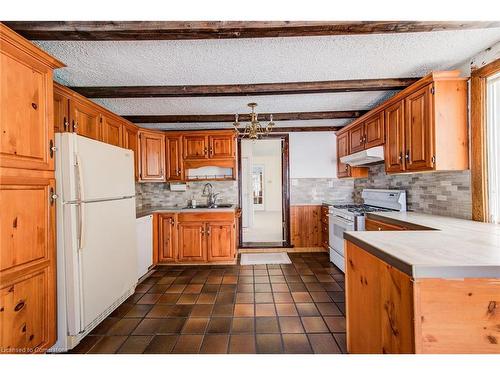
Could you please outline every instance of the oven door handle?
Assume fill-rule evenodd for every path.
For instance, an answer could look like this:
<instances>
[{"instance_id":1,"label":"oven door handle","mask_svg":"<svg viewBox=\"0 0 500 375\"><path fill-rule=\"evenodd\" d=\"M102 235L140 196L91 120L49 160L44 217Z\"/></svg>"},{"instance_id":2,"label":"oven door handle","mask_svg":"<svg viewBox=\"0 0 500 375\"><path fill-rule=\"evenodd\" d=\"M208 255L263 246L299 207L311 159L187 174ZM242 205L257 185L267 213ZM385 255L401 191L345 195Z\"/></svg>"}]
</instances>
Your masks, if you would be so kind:
<instances>
[{"instance_id":1,"label":"oven door handle","mask_svg":"<svg viewBox=\"0 0 500 375\"><path fill-rule=\"evenodd\" d=\"M352 221L350 221L338 216L332 216L331 218L334 224L335 223L340 224L340 225L344 224L345 225L354 227L354 222Z\"/></svg>"}]
</instances>

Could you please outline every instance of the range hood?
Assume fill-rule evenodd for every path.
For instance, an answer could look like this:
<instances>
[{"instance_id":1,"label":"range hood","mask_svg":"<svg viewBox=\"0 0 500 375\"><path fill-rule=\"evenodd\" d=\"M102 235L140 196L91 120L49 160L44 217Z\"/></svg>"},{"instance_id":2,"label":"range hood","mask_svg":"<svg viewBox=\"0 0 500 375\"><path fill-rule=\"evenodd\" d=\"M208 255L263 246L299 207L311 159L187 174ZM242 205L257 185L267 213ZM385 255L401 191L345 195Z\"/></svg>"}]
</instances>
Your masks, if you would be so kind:
<instances>
[{"instance_id":1,"label":"range hood","mask_svg":"<svg viewBox=\"0 0 500 375\"><path fill-rule=\"evenodd\" d=\"M382 161L384 160L384 150L383 146L377 146L349 155L340 158L341 162L348 165L353 166L358 166L372 163Z\"/></svg>"}]
</instances>

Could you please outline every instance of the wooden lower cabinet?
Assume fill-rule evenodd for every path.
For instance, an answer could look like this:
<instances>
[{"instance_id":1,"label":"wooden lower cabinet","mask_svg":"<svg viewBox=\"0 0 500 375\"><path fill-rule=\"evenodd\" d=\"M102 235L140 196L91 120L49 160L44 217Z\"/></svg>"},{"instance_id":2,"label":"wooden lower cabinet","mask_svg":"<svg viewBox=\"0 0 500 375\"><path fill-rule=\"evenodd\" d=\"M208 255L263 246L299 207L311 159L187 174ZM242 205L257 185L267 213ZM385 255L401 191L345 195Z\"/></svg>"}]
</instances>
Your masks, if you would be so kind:
<instances>
[{"instance_id":1,"label":"wooden lower cabinet","mask_svg":"<svg viewBox=\"0 0 500 375\"><path fill-rule=\"evenodd\" d=\"M482 278L461 278L449 279L427 278L413 278L390 265L349 241L346 241L346 315L347 349L351 354L411 353L434 354L457 354L500 353L500 316L496 311L500 298L500 279Z\"/></svg>"},{"instance_id":2,"label":"wooden lower cabinet","mask_svg":"<svg viewBox=\"0 0 500 375\"><path fill-rule=\"evenodd\" d=\"M207 242L208 244L207 249L208 261L228 261L234 259L235 253L235 223L234 222L215 222L206 224L207 236Z\"/></svg>"},{"instance_id":3,"label":"wooden lower cabinet","mask_svg":"<svg viewBox=\"0 0 500 375\"><path fill-rule=\"evenodd\" d=\"M29 353L46 350L55 340L56 321L55 316L55 293L48 288L55 286L48 281L51 277L51 271L47 268L35 272L19 280L3 286L0 291L0 349L5 353Z\"/></svg>"},{"instance_id":4,"label":"wooden lower cabinet","mask_svg":"<svg viewBox=\"0 0 500 375\"><path fill-rule=\"evenodd\" d=\"M177 258L177 214L158 214L158 224L159 228L158 233L159 237L158 244L159 248L158 255L158 262L175 262Z\"/></svg>"},{"instance_id":5,"label":"wooden lower cabinet","mask_svg":"<svg viewBox=\"0 0 500 375\"><path fill-rule=\"evenodd\" d=\"M178 234L179 238L178 249L178 259L181 263L183 261L194 262L205 262L207 259L207 244L205 236L205 222L180 222L178 225Z\"/></svg>"},{"instance_id":6,"label":"wooden lower cabinet","mask_svg":"<svg viewBox=\"0 0 500 375\"><path fill-rule=\"evenodd\" d=\"M154 220L157 230L154 259L159 263L182 263L233 262L236 256L236 216L234 212L210 213L173 213L157 213Z\"/></svg>"},{"instance_id":7,"label":"wooden lower cabinet","mask_svg":"<svg viewBox=\"0 0 500 375\"><path fill-rule=\"evenodd\" d=\"M346 321L347 341L347 348L349 353L363 354L400 353L414 353L413 314L413 296L412 281L409 276L390 266L348 241L346 241L346 303L347 317Z\"/></svg>"}]
</instances>

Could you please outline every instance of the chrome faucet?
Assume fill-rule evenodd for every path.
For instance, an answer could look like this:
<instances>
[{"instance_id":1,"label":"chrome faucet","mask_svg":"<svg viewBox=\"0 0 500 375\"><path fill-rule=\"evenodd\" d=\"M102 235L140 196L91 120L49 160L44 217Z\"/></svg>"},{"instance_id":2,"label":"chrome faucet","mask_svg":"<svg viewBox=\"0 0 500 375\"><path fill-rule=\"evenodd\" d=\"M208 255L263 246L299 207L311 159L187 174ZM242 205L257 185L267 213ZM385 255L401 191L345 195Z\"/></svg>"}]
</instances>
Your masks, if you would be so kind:
<instances>
[{"instance_id":1,"label":"chrome faucet","mask_svg":"<svg viewBox=\"0 0 500 375\"><path fill-rule=\"evenodd\" d=\"M203 196L207 196L207 207L212 208L216 206L216 204L217 196L221 193L213 193L213 187L210 183L206 183L204 186L202 193Z\"/></svg>"}]
</instances>

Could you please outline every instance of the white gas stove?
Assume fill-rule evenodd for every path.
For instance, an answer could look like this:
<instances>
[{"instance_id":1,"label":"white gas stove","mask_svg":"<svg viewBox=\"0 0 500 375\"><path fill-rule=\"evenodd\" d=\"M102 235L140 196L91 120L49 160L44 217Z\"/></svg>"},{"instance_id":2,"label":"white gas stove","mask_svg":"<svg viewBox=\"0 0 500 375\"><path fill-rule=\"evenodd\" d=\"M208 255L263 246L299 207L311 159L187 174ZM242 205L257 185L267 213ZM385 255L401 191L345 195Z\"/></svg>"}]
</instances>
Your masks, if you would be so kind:
<instances>
[{"instance_id":1,"label":"white gas stove","mask_svg":"<svg viewBox=\"0 0 500 375\"><path fill-rule=\"evenodd\" d=\"M343 233L346 231L365 230L365 213L372 212L406 211L406 192L402 190L364 189L362 193L364 204L343 204L330 206L329 211L329 243L330 261L345 272L344 255L344 242Z\"/></svg>"}]
</instances>

